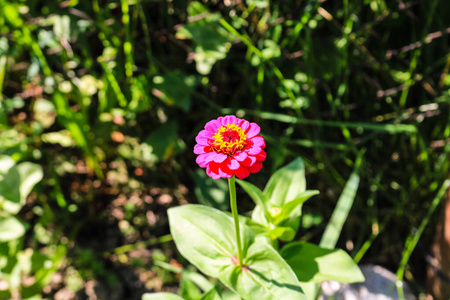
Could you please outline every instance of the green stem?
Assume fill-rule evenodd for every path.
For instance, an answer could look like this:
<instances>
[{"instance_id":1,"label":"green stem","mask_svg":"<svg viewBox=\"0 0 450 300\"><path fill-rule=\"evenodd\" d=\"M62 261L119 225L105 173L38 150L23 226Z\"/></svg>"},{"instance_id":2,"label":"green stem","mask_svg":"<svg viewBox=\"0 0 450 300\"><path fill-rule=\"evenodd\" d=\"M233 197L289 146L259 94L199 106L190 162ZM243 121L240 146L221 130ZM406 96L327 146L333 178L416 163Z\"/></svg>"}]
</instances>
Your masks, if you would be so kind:
<instances>
[{"instance_id":1,"label":"green stem","mask_svg":"<svg viewBox=\"0 0 450 300\"><path fill-rule=\"evenodd\" d=\"M234 220L235 226L236 235L236 239L238 251L238 256L239 266L242 267L243 265L243 257L241 243L240 230L238 213L237 208L236 194L235 185L235 178L234 176L227 181L229 181L230 201L231 209Z\"/></svg>"}]
</instances>

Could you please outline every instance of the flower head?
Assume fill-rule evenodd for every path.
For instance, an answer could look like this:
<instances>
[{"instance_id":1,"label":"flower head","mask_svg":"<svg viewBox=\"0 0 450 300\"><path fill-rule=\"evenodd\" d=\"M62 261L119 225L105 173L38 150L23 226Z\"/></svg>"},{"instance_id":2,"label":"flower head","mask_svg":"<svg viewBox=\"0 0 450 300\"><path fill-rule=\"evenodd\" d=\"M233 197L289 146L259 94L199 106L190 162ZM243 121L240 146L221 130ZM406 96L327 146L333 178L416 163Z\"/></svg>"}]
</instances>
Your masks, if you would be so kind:
<instances>
[{"instance_id":1,"label":"flower head","mask_svg":"<svg viewBox=\"0 0 450 300\"><path fill-rule=\"evenodd\" d=\"M260 127L255 123L251 123L243 119L231 115L209 121L205 126L204 130L200 131L196 138L197 143L194 148L194 153L198 155L196 161L201 168L206 168L207 175L214 179L236 177L242 179L246 177L251 173L257 173L262 167L262 161L266 159L266 154L264 150L266 144L264 138L259 135L260 131Z\"/></svg>"}]
</instances>

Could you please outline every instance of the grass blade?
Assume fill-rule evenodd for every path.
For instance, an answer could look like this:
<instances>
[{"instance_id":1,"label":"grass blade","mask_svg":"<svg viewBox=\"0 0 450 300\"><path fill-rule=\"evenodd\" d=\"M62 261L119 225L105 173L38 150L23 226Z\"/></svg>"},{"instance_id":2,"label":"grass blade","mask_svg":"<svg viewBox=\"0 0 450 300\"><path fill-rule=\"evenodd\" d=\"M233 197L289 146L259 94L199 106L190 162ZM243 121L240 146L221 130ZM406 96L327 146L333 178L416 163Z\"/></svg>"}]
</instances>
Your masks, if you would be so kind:
<instances>
[{"instance_id":1,"label":"grass blade","mask_svg":"<svg viewBox=\"0 0 450 300\"><path fill-rule=\"evenodd\" d=\"M329 223L326 228L321 240L320 245L321 247L331 249L335 247L339 237L345 221L352 206L359 184L360 178L358 174L355 172L351 174L351 175L339 199L335 209L332 215Z\"/></svg>"}]
</instances>

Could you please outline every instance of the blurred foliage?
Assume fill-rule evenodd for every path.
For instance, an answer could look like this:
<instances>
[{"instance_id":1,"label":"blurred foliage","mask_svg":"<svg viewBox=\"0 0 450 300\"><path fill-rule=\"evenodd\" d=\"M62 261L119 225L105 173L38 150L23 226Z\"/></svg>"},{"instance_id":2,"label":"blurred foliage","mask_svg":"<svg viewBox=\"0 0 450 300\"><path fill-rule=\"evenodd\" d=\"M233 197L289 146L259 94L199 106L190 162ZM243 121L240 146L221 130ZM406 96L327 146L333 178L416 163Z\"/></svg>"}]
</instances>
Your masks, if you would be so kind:
<instances>
[{"instance_id":1,"label":"blurred foliage","mask_svg":"<svg viewBox=\"0 0 450 300\"><path fill-rule=\"evenodd\" d=\"M9 266L22 265L19 278L5 288L3 282L9 278L2 270L0 296L20 293L22 298L53 297L66 286L74 294L91 280L108 282L125 277L120 271L131 267L140 276L143 287L113 290L118 295L167 290L177 280L173 276L159 277L150 257L158 249L174 264L186 262L175 252L173 243L158 239L168 233L166 208L183 203L201 201L223 208L227 190L222 184L201 183L192 149L195 135L208 120L230 113L259 123L267 143L268 158L261 172L248 179L261 188L273 172L296 156L302 156L306 165L308 186L321 191L316 202L305 204L301 230L304 239L318 242L336 204L338 196L354 169L357 158L362 152L359 189L337 246L344 248L363 262L381 264L395 271L399 268L406 237L421 223L449 172L450 136L450 71L448 1L396 1L374 0L332 1L192 1L184 0L50 1L0 0L0 154L17 168L30 162L43 169L43 178L28 198L31 186L11 203L21 203L13 212L2 206L2 226L13 228L16 239L0 243L2 258L7 252ZM405 274L418 292L423 292L424 256L432 237L435 215L419 241ZM241 189L239 193L241 211L250 210L249 199ZM115 248L127 245L132 251L116 253ZM13 177L2 177L0 184L8 186ZM82 279L84 283L69 284L71 276ZM144 267L132 267L137 258ZM8 197L1 189L0 200ZM56 273L65 279L58 283ZM134 258L133 251L144 251Z\"/></svg>"}]
</instances>

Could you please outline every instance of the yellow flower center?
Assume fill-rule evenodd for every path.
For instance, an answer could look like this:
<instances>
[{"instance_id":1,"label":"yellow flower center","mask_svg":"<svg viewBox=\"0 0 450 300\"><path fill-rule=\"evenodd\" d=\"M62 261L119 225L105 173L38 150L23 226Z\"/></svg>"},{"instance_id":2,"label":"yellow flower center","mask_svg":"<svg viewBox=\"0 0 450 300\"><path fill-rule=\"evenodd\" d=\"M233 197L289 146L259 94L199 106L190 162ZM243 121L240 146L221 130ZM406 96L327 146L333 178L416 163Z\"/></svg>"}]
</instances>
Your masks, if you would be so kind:
<instances>
[{"instance_id":1,"label":"yellow flower center","mask_svg":"<svg viewBox=\"0 0 450 300\"><path fill-rule=\"evenodd\" d=\"M233 155L235 152L244 148L246 144L247 137L245 133L238 125L234 124L228 124L220 127L213 137L214 141L213 141L211 146L216 152L220 152L229 155Z\"/></svg>"}]
</instances>

